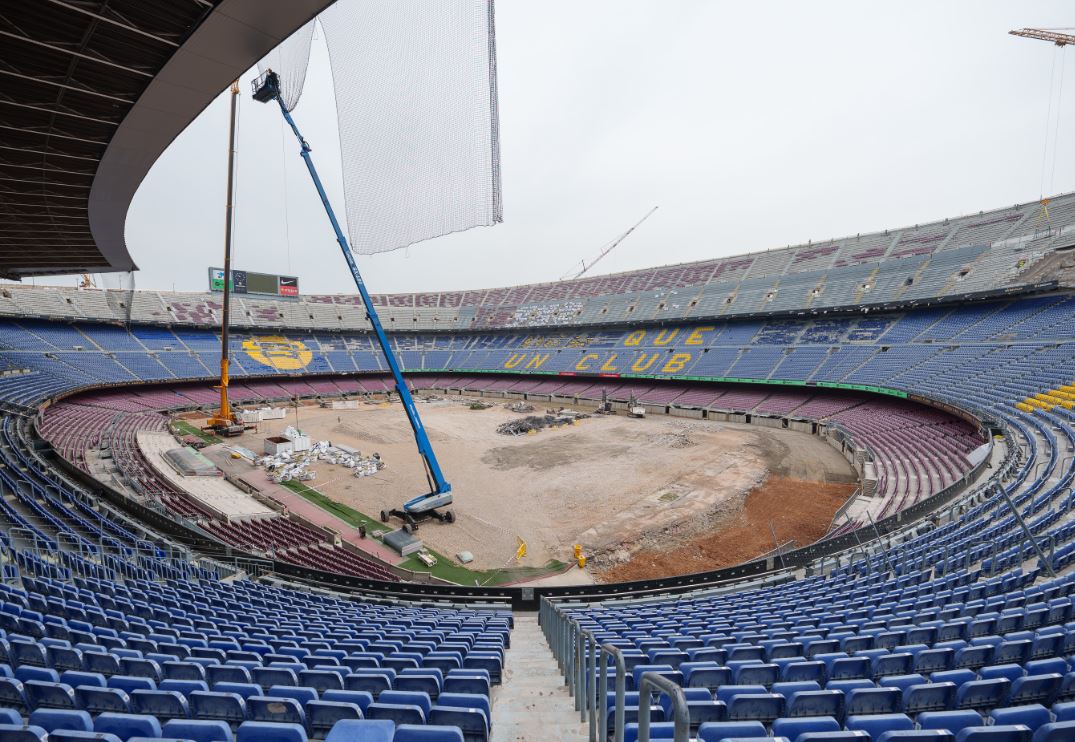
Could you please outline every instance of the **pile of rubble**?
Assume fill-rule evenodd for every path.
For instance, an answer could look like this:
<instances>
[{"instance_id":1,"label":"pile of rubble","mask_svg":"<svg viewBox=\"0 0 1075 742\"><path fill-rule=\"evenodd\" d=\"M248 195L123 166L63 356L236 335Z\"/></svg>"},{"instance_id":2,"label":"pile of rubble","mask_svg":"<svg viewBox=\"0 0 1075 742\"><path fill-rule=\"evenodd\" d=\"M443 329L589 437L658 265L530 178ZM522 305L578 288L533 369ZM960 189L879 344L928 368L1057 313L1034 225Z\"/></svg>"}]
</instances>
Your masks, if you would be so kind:
<instances>
[{"instance_id":1,"label":"pile of rubble","mask_svg":"<svg viewBox=\"0 0 1075 742\"><path fill-rule=\"evenodd\" d=\"M654 446L677 449L688 448L698 444L686 431L671 431L656 436L651 440Z\"/></svg>"},{"instance_id":2,"label":"pile of rubble","mask_svg":"<svg viewBox=\"0 0 1075 742\"><path fill-rule=\"evenodd\" d=\"M292 481L309 481L316 478L316 473L308 468L316 461L321 461L347 468L357 477L371 476L386 467L378 452L366 457L359 451L346 446L334 446L328 441L317 441L306 450L261 457L255 464L265 469L271 479L277 483Z\"/></svg>"},{"instance_id":3,"label":"pile of rubble","mask_svg":"<svg viewBox=\"0 0 1075 742\"><path fill-rule=\"evenodd\" d=\"M573 424L575 420L587 418L589 416L584 414L559 415L548 414L541 416L529 416L503 423L497 427L497 433L504 435L518 436L537 432L545 428L566 426Z\"/></svg>"},{"instance_id":4,"label":"pile of rubble","mask_svg":"<svg viewBox=\"0 0 1075 742\"><path fill-rule=\"evenodd\" d=\"M534 406L522 401L518 401L510 404L505 404L505 407L511 411L517 413L528 413L534 411Z\"/></svg>"}]
</instances>

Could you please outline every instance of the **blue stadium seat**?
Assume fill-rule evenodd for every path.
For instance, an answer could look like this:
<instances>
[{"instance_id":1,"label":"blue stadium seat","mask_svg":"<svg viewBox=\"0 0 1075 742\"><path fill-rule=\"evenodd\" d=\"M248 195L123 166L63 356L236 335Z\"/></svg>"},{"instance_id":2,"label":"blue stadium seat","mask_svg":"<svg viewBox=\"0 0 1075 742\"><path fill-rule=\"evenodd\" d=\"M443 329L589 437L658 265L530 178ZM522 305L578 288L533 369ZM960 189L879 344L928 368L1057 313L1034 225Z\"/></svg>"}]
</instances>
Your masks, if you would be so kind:
<instances>
[{"instance_id":1,"label":"blue stadium seat","mask_svg":"<svg viewBox=\"0 0 1075 742\"><path fill-rule=\"evenodd\" d=\"M434 726L402 725L396 728L393 742L463 742L465 735L457 728L450 726Z\"/></svg>"},{"instance_id":2,"label":"blue stadium seat","mask_svg":"<svg viewBox=\"0 0 1075 742\"><path fill-rule=\"evenodd\" d=\"M903 692L903 713L914 716L922 712L950 710L955 707L957 688L954 683L944 682L940 683L932 683L916 684L906 687Z\"/></svg>"},{"instance_id":3,"label":"blue stadium seat","mask_svg":"<svg viewBox=\"0 0 1075 742\"><path fill-rule=\"evenodd\" d=\"M785 698L779 694L761 693L742 693L733 696L726 704L727 710L727 717L729 721L756 720L769 723L784 714L785 704Z\"/></svg>"},{"instance_id":4,"label":"blue stadium seat","mask_svg":"<svg viewBox=\"0 0 1075 742\"><path fill-rule=\"evenodd\" d=\"M793 693L787 701L785 715L789 717L832 717L843 720L845 712L845 697L842 692L834 690L820 690L818 691L801 691Z\"/></svg>"},{"instance_id":5,"label":"blue stadium seat","mask_svg":"<svg viewBox=\"0 0 1075 742\"><path fill-rule=\"evenodd\" d=\"M980 668L978 672L978 678L985 680L1000 678L1005 678L1013 682L1017 679L1023 677L1026 673L1023 667L1019 664L1009 663L1010 664L992 665Z\"/></svg>"},{"instance_id":6,"label":"blue stadium seat","mask_svg":"<svg viewBox=\"0 0 1075 742\"><path fill-rule=\"evenodd\" d=\"M692 669L686 673L686 682L688 687L702 687L713 690L722 685L731 684L732 674L731 668L715 666Z\"/></svg>"},{"instance_id":7,"label":"blue stadium seat","mask_svg":"<svg viewBox=\"0 0 1075 742\"><path fill-rule=\"evenodd\" d=\"M128 695L119 689L111 688L98 688L90 686L77 686L74 691L80 707L93 714L108 712L119 713L126 713L130 711Z\"/></svg>"},{"instance_id":8,"label":"blue stadium seat","mask_svg":"<svg viewBox=\"0 0 1075 742\"><path fill-rule=\"evenodd\" d=\"M191 717L195 719L216 720L222 720L227 722L233 727L239 725L247 718L246 711L246 704L242 696L234 693L225 693L194 691L188 698Z\"/></svg>"},{"instance_id":9,"label":"blue stadium seat","mask_svg":"<svg viewBox=\"0 0 1075 742\"><path fill-rule=\"evenodd\" d=\"M369 692L376 699L383 691L392 689L392 680L385 675L368 672L360 672L350 674L344 678L344 686L346 690Z\"/></svg>"},{"instance_id":10,"label":"blue stadium seat","mask_svg":"<svg viewBox=\"0 0 1075 742\"><path fill-rule=\"evenodd\" d=\"M1049 723L1040 726L1035 732L1031 742L1064 742L1075 739L1075 721L1059 721L1055 722Z\"/></svg>"},{"instance_id":11,"label":"blue stadium seat","mask_svg":"<svg viewBox=\"0 0 1075 742\"><path fill-rule=\"evenodd\" d=\"M925 712L918 715L916 722L920 728L946 730L954 734L967 727L978 726L982 725L982 717L978 712L970 710L951 710L953 711Z\"/></svg>"},{"instance_id":12,"label":"blue stadium seat","mask_svg":"<svg viewBox=\"0 0 1075 742\"><path fill-rule=\"evenodd\" d=\"M873 715L854 715L848 716L845 722L846 729L867 732L873 738L879 737L883 732L895 730L909 730L914 728L914 722L906 714L877 714Z\"/></svg>"},{"instance_id":13,"label":"blue stadium seat","mask_svg":"<svg viewBox=\"0 0 1075 742\"><path fill-rule=\"evenodd\" d=\"M153 715L163 722L173 719L189 718L190 712L187 697L177 691L157 691L134 690L129 697L131 713Z\"/></svg>"},{"instance_id":14,"label":"blue stadium seat","mask_svg":"<svg viewBox=\"0 0 1075 742\"><path fill-rule=\"evenodd\" d=\"M255 682L250 670L244 667L229 665L212 665L204 668L204 676L207 683L212 686L222 682L237 683L250 683Z\"/></svg>"},{"instance_id":15,"label":"blue stadium seat","mask_svg":"<svg viewBox=\"0 0 1075 742\"><path fill-rule=\"evenodd\" d=\"M88 712L81 710L59 709L38 709L30 714L29 724L40 727L51 733L55 730L67 729L72 730L93 731L93 721Z\"/></svg>"},{"instance_id":16,"label":"blue stadium seat","mask_svg":"<svg viewBox=\"0 0 1075 742\"><path fill-rule=\"evenodd\" d=\"M811 681L823 684L828 678L827 669L824 662L816 661L789 662L781 668L781 680L787 682L798 682Z\"/></svg>"},{"instance_id":17,"label":"blue stadium seat","mask_svg":"<svg viewBox=\"0 0 1075 742\"><path fill-rule=\"evenodd\" d=\"M1018 706L994 709L990 714L993 724L999 726L1005 726L1021 724L1027 726L1032 732L1040 726L1053 720L1048 709L1040 704L1030 704Z\"/></svg>"},{"instance_id":18,"label":"blue stadium seat","mask_svg":"<svg viewBox=\"0 0 1075 742\"><path fill-rule=\"evenodd\" d=\"M733 696L741 694L765 694L766 690L763 686L755 685L747 686L728 684L717 688L714 694L715 700L721 701L726 704L731 700Z\"/></svg>"},{"instance_id":19,"label":"blue stadium seat","mask_svg":"<svg viewBox=\"0 0 1075 742\"><path fill-rule=\"evenodd\" d=\"M132 737L160 737L162 732L160 722L154 717L149 715L129 714L106 712L96 717L94 721L94 732L112 734L125 741Z\"/></svg>"},{"instance_id":20,"label":"blue stadium seat","mask_svg":"<svg viewBox=\"0 0 1075 742\"><path fill-rule=\"evenodd\" d=\"M1021 705L1035 703L1051 705L1059 693L1063 679L1061 675L1056 673L1039 675L1028 675L1017 679L1012 683L1007 703L1014 705Z\"/></svg>"},{"instance_id":21,"label":"blue stadium seat","mask_svg":"<svg viewBox=\"0 0 1075 742\"><path fill-rule=\"evenodd\" d=\"M362 709L357 704L344 702L320 700L308 702L305 706L308 727L311 733L315 736L323 737L340 719L364 719Z\"/></svg>"},{"instance_id":22,"label":"blue stadium seat","mask_svg":"<svg viewBox=\"0 0 1075 742\"><path fill-rule=\"evenodd\" d=\"M482 709L453 706L434 705L427 717L427 722L432 725L455 727L460 729L466 742L486 742L489 734L489 719Z\"/></svg>"},{"instance_id":23,"label":"blue stadium seat","mask_svg":"<svg viewBox=\"0 0 1075 742\"><path fill-rule=\"evenodd\" d=\"M1012 726L988 726L968 727L959 732L956 737L956 742L1032 742L1032 732L1028 727L1021 725Z\"/></svg>"},{"instance_id":24,"label":"blue stadium seat","mask_svg":"<svg viewBox=\"0 0 1075 742\"><path fill-rule=\"evenodd\" d=\"M1057 721L1071 721L1075 720L1075 702L1058 702L1053 704L1051 710Z\"/></svg>"},{"instance_id":25,"label":"blue stadium seat","mask_svg":"<svg viewBox=\"0 0 1075 742\"><path fill-rule=\"evenodd\" d=\"M759 721L741 721L737 722L728 721L724 722L713 722L702 724L698 732L698 742L719 742L725 738L742 737L763 738L769 736L765 726Z\"/></svg>"},{"instance_id":26,"label":"blue stadium seat","mask_svg":"<svg viewBox=\"0 0 1075 742\"><path fill-rule=\"evenodd\" d=\"M773 721L771 729L774 736L783 736L793 740L797 739L800 735L809 732L841 731L841 726L838 720L831 716L813 716L811 717L787 718L779 718Z\"/></svg>"},{"instance_id":27,"label":"blue stadium seat","mask_svg":"<svg viewBox=\"0 0 1075 742\"><path fill-rule=\"evenodd\" d=\"M23 711L27 710L27 706L23 683L21 681L10 678L0 677L0 706L11 707Z\"/></svg>"},{"instance_id":28,"label":"blue stadium seat","mask_svg":"<svg viewBox=\"0 0 1075 742\"><path fill-rule=\"evenodd\" d=\"M301 724L254 721L247 721L239 726L236 738L237 742L307 742L307 735Z\"/></svg>"},{"instance_id":29,"label":"blue stadium seat","mask_svg":"<svg viewBox=\"0 0 1075 742\"><path fill-rule=\"evenodd\" d=\"M373 702L373 697L369 693L361 691L352 691L346 690L340 691L328 690L322 696L321 700L326 701L349 703L357 705L364 712L368 705Z\"/></svg>"},{"instance_id":30,"label":"blue stadium seat","mask_svg":"<svg viewBox=\"0 0 1075 742\"><path fill-rule=\"evenodd\" d=\"M69 730L58 730L48 734L48 742L84 742L88 740L92 740L92 742L125 742L114 734L108 733L102 733L91 731Z\"/></svg>"},{"instance_id":31,"label":"blue stadium seat","mask_svg":"<svg viewBox=\"0 0 1075 742\"><path fill-rule=\"evenodd\" d=\"M80 686L86 686L103 688L107 688L107 682L105 677L98 673L79 671L65 671L61 676L60 681L76 689Z\"/></svg>"},{"instance_id":32,"label":"blue stadium seat","mask_svg":"<svg viewBox=\"0 0 1075 742\"><path fill-rule=\"evenodd\" d=\"M156 690L156 685L155 681L149 678L120 675L113 675L108 678L107 683L107 687L121 690L129 695L132 691L140 689L145 690Z\"/></svg>"},{"instance_id":33,"label":"blue stadium seat","mask_svg":"<svg viewBox=\"0 0 1075 742\"><path fill-rule=\"evenodd\" d=\"M294 698L279 696L252 696L246 699L246 716L251 721L306 725L306 717L302 704Z\"/></svg>"},{"instance_id":34,"label":"blue stadium seat","mask_svg":"<svg viewBox=\"0 0 1075 742\"><path fill-rule=\"evenodd\" d=\"M650 739L674 739L674 722L656 722L650 724ZM637 742L638 738L638 723L625 724L624 731L624 742Z\"/></svg>"},{"instance_id":35,"label":"blue stadium seat","mask_svg":"<svg viewBox=\"0 0 1075 742\"><path fill-rule=\"evenodd\" d=\"M879 736L875 742L954 742L955 737L952 733L942 730L901 730L899 731L891 731L885 732Z\"/></svg>"},{"instance_id":36,"label":"blue stadium seat","mask_svg":"<svg viewBox=\"0 0 1075 742\"><path fill-rule=\"evenodd\" d=\"M992 680L972 681L962 684L957 690L956 708L988 711L1005 704L1008 698L1011 682L1004 678L997 678Z\"/></svg>"},{"instance_id":37,"label":"blue stadium seat","mask_svg":"<svg viewBox=\"0 0 1075 742\"><path fill-rule=\"evenodd\" d=\"M195 691L201 691L205 692L210 690L208 684L203 680L194 680L166 679L158 683L158 690L163 691L175 691L181 693L184 697L188 696Z\"/></svg>"},{"instance_id":38,"label":"blue stadium seat","mask_svg":"<svg viewBox=\"0 0 1075 742\"><path fill-rule=\"evenodd\" d=\"M74 691L71 687L63 683L29 680L24 683L24 693L28 706L32 709L43 708L74 709L78 707Z\"/></svg>"},{"instance_id":39,"label":"blue stadium seat","mask_svg":"<svg viewBox=\"0 0 1075 742\"><path fill-rule=\"evenodd\" d=\"M165 723L161 729L164 736L192 740L192 742L233 742L233 734L230 726L226 722L218 720L173 719Z\"/></svg>"},{"instance_id":40,"label":"blue stadium seat","mask_svg":"<svg viewBox=\"0 0 1075 742\"><path fill-rule=\"evenodd\" d=\"M219 682L212 686L212 691L219 693L234 693L240 695L244 700L252 696L264 694L260 685L252 683Z\"/></svg>"},{"instance_id":41,"label":"blue stadium seat","mask_svg":"<svg viewBox=\"0 0 1075 742\"><path fill-rule=\"evenodd\" d=\"M396 726L391 720L343 720L338 723L327 736L324 742L392 742Z\"/></svg>"},{"instance_id":42,"label":"blue stadium seat","mask_svg":"<svg viewBox=\"0 0 1075 742\"><path fill-rule=\"evenodd\" d=\"M367 719L382 719L391 721L398 725L403 724L425 724L426 718L422 708L416 705L408 705L374 702L364 711Z\"/></svg>"},{"instance_id":43,"label":"blue stadium seat","mask_svg":"<svg viewBox=\"0 0 1075 742\"><path fill-rule=\"evenodd\" d=\"M738 667L734 672L735 683L742 685L761 685L767 689L779 680L780 668L774 664L749 664Z\"/></svg>"},{"instance_id":44,"label":"blue stadium seat","mask_svg":"<svg viewBox=\"0 0 1075 742\"><path fill-rule=\"evenodd\" d=\"M877 714L887 714L900 713L902 709L902 692L897 688L881 688L869 687L852 689L846 694L845 714L849 716Z\"/></svg>"},{"instance_id":45,"label":"blue stadium seat","mask_svg":"<svg viewBox=\"0 0 1075 742\"><path fill-rule=\"evenodd\" d=\"M450 674L446 676L442 685L442 692L480 694L490 696L490 681L486 678L475 676L463 676Z\"/></svg>"},{"instance_id":46,"label":"blue stadium seat","mask_svg":"<svg viewBox=\"0 0 1075 742\"><path fill-rule=\"evenodd\" d=\"M48 742L49 736L43 728L36 726L25 726L21 724L0 724L0 740L7 742Z\"/></svg>"}]
</instances>

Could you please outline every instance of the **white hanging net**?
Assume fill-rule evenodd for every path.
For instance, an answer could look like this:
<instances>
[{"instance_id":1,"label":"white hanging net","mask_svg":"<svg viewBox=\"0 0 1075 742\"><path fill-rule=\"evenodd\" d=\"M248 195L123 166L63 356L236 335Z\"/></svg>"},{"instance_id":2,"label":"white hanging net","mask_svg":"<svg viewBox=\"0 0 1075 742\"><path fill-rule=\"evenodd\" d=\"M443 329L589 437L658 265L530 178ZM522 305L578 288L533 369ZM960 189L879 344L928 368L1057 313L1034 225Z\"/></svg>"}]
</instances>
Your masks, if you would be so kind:
<instances>
[{"instance_id":1,"label":"white hanging net","mask_svg":"<svg viewBox=\"0 0 1075 742\"><path fill-rule=\"evenodd\" d=\"M348 228L352 249L361 255L398 249L434 237L502 221L499 156L493 0L339 0L319 16L330 57L337 108ZM259 64L262 72L270 67L281 76L282 95L289 110L298 104L313 30L310 23Z\"/></svg>"}]
</instances>

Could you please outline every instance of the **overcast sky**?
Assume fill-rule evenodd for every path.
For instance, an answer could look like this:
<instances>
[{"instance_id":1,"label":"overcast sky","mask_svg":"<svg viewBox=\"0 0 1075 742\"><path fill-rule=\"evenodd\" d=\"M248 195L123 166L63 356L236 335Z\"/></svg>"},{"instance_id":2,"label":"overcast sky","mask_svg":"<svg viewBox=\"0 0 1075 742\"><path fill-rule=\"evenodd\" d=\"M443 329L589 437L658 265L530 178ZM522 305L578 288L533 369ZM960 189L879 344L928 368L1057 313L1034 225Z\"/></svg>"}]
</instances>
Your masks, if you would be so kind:
<instances>
[{"instance_id":1,"label":"overcast sky","mask_svg":"<svg viewBox=\"0 0 1075 742\"><path fill-rule=\"evenodd\" d=\"M559 279L658 204L658 212L593 271L608 272L722 256L922 222L1037 199L1041 192L1075 191L1075 71L1067 69L1067 93L1061 99L1058 151L1043 158L1048 107L1070 58L1051 44L1008 36L1007 30L1027 26L1056 28L1075 25L1075 6L1060 0L773 1L499 0L496 9L504 211L504 224L439 238L393 253L360 258L360 266L373 293L485 287ZM235 266L246 270L296 274L304 293L355 291L324 214L278 111L249 98L249 73L242 85ZM227 111L224 94L165 152L142 185L127 217L127 243L139 267L138 288L205 290L207 266L222 263ZM319 32L302 101L295 113L337 207L343 209L335 113L326 54Z\"/></svg>"}]
</instances>

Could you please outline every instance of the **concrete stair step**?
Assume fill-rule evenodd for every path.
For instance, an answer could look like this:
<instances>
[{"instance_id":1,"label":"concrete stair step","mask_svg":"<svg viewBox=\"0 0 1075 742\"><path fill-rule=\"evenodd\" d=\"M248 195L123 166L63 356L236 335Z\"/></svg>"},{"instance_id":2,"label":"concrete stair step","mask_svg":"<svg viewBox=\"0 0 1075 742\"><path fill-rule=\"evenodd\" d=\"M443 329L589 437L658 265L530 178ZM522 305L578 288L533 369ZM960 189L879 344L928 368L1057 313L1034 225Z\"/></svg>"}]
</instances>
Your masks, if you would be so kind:
<instances>
[{"instance_id":1,"label":"concrete stair step","mask_svg":"<svg viewBox=\"0 0 1075 742\"><path fill-rule=\"evenodd\" d=\"M506 653L503 683L494 690L492 742L544 742L548 740L581 741L588 737L588 726L581 723L554 659L537 622L536 614L516 614L511 647Z\"/></svg>"}]
</instances>

